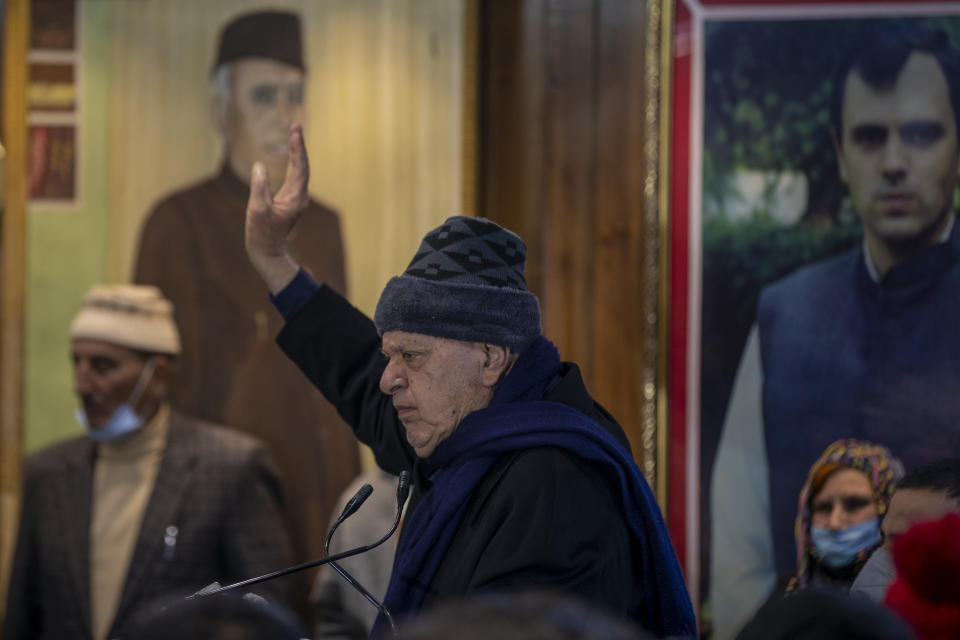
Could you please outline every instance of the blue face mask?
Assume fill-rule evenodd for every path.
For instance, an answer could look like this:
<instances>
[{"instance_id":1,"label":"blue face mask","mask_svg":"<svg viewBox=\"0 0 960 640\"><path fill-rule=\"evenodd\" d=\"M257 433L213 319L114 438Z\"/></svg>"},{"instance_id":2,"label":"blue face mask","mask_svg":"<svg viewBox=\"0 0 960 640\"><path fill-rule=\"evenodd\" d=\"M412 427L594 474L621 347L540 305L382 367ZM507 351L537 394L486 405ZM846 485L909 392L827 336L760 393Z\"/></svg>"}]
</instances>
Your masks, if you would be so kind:
<instances>
[{"instance_id":1,"label":"blue face mask","mask_svg":"<svg viewBox=\"0 0 960 640\"><path fill-rule=\"evenodd\" d=\"M76 418L89 437L98 442L109 442L118 440L140 429L144 423L144 419L134 411L133 407L139 400L156 367L156 361L151 359L144 367L136 385L128 401L120 405L106 422L96 429L90 425L85 412L81 407L75 413Z\"/></svg>"},{"instance_id":2,"label":"blue face mask","mask_svg":"<svg viewBox=\"0 0 960 640\"><path fill-rule=\"evenodd\" d=\"M843 529L837 530L811 526L811 540L824 565L833 568L843 567L853 562L859 552L879 545L882 539L879 517L869 521Z\"/></svg>"}]
</instances>

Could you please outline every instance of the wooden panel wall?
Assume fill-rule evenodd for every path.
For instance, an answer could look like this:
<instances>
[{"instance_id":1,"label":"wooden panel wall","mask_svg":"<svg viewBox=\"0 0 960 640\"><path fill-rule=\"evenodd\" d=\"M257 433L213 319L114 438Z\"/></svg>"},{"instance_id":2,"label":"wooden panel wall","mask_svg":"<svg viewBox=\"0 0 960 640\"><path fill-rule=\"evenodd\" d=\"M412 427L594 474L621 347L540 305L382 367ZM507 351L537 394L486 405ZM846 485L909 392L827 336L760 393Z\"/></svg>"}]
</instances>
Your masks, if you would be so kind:
<instances>
[{"instance_id":1,"label":"wooden panel wall","mask_svg":"<svg viewBox=\"0 0 960 640\"><path fill-rule=\"evenodd\" d=\"M644 286L646 252L644 208L645 144L645 124L646 99L645 82L646 3L638 0L489 0L481 5L478 212L518 232L528 243L528 283L541 300L545 335L556 343L564 359L579 362L591 393L619 419L631 441L638 461L642 456L643 366L656 350L644 345L644 312L656 311L656 300L645 305L642 296L657 289Z\"/></svg>"}]
</instances>

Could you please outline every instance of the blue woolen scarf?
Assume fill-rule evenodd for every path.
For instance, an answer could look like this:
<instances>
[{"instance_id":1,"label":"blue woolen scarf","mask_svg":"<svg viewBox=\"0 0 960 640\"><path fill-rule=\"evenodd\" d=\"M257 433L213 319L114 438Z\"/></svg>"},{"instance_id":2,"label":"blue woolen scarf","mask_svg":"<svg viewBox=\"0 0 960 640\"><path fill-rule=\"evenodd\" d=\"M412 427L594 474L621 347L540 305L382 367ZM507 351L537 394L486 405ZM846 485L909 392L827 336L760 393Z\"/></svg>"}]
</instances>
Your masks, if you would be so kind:
<instances>
[{"instance_id":1,"label":"blue woolen scarf","mask_svg":"<svg viewBox=\"0 0 960 640\"><path fill-rule=\"evenodd\" d=\"M634 614L640 624L658 636L695 636L695 624L692 608L670 539L653 495L629 453L605 429L580 412L559 403L540 400L547 384L560 368L559 356L553 344L541 337L520 356L510 374L504 379L487 408L468 414L448 439L439 444L428 461L440 469L432 476L432 486L407 520L384 603L395 615L419 610L426 592L462 520L474 489L501 456L520 450L538 447L559 447L595 464L620 491L626 519L637 540L636 588L643 593L642 610ZM372 632L374 636L384 629L385 621L379 616Z\"/></svg>"}]
</instances>

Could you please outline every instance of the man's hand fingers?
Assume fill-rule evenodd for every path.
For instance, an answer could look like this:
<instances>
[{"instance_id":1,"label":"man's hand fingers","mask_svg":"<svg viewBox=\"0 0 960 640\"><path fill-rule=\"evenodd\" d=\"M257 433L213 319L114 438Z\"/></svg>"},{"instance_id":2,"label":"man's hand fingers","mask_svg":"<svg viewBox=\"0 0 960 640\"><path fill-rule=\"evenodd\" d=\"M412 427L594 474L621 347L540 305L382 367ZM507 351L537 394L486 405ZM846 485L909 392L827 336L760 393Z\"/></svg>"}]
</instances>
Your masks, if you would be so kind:
<instances>
[{"instance_id":1,"label":"man's hand fingers","mask_svg":"<svg viewBox=\"0 0 960 640\"><path fill-rule=\"evenodd\" d=\"M250 186L251 186L247 209L247 214L248 218L252 215L262 215L270 210L272 199L269 184L269 177L265 167L261 162L256 162L252 168Z\"/></svg>"},{"instance_id":2,"label":"man's hand fingers","mask_svg":"<svg viewBox=\"0 0 960 640\"><path fill-rule=\"evenodd\" d=\"M266 168L261 162L255 163L251 174L250 191L246 214L245 240L248 256L273 292L275 286L282 286L296 274L297 266L288 255L287 238L299 216L309 203L307 184L309 172L301 128L298 124L292 126L290 132L290 156L287 173L280 191L272 196Z\"/></svg>"},{"instance_id":3,"label":"man's hand fingers","mask_svg":"<svg viewBox=\"0 0 960 640\"><path fill-rule=\"evenodd\" d=\"M290 148L290 152L288 162L288 175L294 175L297 181L306 184L309 179L309 165L303 135L302 125L296 123L291 126L290 138L289 142Z\"/></svg>"},{"instance_id":4,"label":"man's hand fingers","mask_svg":"<svg viewBox=\"0 0 960 640\"><path fill-rule=\"evenodd\" d=\"M285 217L276 200L271 197L270 186L266 168L258 161L253 167L250 184L250 194L247 206L244 235L246 249L251 263L261 276L271 292L277 295L296 275L299 267L287 253L287 237L296 220L298 209L290 210Z\"/></svg>"},{"instance_id":5,"label":"man's hand fingers","mask_svg":"<svg viewBox=\"0 0 960 640\"><path fill-rule=\"evenodd\" d=\"M291 210L298 210L307 204L308 198L309 165L304 142L302 126L298 123L291 125L289 141L289 154L285 179L275 199L276 206L285 213Z\"/></svg>"}]
</instances>

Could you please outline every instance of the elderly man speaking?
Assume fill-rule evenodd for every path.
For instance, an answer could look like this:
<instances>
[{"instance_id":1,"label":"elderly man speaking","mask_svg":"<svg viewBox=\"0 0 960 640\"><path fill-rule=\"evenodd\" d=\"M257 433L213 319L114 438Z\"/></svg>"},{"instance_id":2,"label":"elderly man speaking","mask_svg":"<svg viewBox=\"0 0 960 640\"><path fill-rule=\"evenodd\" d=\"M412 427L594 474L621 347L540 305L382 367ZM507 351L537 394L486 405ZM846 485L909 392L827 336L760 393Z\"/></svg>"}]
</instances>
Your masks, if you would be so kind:
<instances>
[{"instance_id":1,"label":"elderly man speaking","mask_svg":"<svg viewBox=\"0 0 960 640\"><path fill-rule=\"evenodd\" d=\"M693 636L695 627L690 601L659 510L631 455L621 427L589 396L576 365L561 362L556 348L541 335L538 299L525 287L525 245L518 236L488 220L456 216L427 234L405 273L388 281L372 322L326 285L317 284L288 254L286 239L307 200L308 163L299 125L291 127L290 160L283 188L272 197L263 164L254 165L246 224L246 245L251 262L266 282L286 323L277 342L327 397L388 472L412 469L414 490L384 605L395 614L411 613L443 600L477 592L536 588L565 590L633 618L657 636Z\"/></svg>"}]
</instances>

